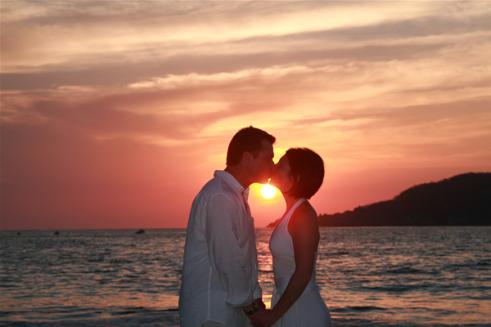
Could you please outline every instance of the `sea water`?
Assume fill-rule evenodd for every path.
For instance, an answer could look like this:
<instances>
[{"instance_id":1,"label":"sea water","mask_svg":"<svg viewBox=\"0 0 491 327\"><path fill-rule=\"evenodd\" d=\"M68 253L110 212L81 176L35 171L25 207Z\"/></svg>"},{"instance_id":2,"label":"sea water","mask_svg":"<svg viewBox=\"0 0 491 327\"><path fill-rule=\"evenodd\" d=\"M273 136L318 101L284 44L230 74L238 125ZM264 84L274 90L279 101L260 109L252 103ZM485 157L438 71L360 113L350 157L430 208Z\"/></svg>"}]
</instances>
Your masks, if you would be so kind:
<instances>
[{"instance_id":1,"label":"sea water","mask_svg":"<svg viewBox=\"0 0 491 327\"><path fill-rule=\"evenodd\" d=\"M179 326L177 308L185 233L185 229L160 229L138 234L133 230L104 230L60 231L59 236L50 231L0 231L0 325L35 326ZM491 326L491 227L362 227L332 228L322 227L317 264L317 282L333 319L334 326L433 326L444 325ZM270 302L274 282L271 256L268 245L271 229L257 229L257 240L260 280L266 303Z\"/></svg>"}]
</instances>

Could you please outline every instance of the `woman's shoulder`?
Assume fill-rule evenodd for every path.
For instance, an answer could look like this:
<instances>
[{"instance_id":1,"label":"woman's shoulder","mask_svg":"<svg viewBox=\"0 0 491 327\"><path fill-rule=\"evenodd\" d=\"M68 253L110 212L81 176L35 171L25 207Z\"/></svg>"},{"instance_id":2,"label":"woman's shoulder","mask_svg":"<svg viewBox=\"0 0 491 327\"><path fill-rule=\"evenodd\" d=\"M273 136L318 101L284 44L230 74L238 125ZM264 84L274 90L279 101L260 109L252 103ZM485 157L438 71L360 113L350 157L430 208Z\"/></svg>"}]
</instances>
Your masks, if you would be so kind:
<instances>
[{"instance_id":1,"label":"woman's shoulder","mask_svg":"<svg viewBox=\"0 0 491 327\"><path fill-rule=\"evenodd\" d=\"M305 200L299 206L292 215L289 223L289 227L299 226L301 228L311 228L318 229L317 217L317 213L313 206L311 205L309 201Z\"/></svg>"},{"instance_id":2,"label":"woman's shoulder","mask_svg":"<svg viewBox=\"0 0 491 327\"><path fill-rule=\"evenodd\" d=\"M317 213L315 209L308 200L304 200L299 206L297 210L296 209L296 214L303 217L316 218L317 218Z\"/></svg>"}]
</instances>

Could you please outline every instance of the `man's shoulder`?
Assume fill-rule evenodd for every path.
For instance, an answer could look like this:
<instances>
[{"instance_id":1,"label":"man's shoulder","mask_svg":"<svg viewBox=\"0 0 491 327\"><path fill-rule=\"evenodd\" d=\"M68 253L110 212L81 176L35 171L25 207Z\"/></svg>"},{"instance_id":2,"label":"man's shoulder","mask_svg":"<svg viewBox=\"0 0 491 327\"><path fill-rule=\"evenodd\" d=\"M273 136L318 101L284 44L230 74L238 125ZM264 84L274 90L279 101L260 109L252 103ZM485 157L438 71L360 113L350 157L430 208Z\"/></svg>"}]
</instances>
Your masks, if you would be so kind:
<instances>
[{"instance_id":1,"label":"man's shoulder","mask_svg":"<svg viewBox=\"0 0 491 327\"><path fill-rule=\"evenodd\" d=\"M228 199L232 201L234 200L234 193L226 183L220 179L215 177L208 181L202 188L196 197L202 200L206 201L210 201L218 196Z\"/></svg>"}]
</instances>

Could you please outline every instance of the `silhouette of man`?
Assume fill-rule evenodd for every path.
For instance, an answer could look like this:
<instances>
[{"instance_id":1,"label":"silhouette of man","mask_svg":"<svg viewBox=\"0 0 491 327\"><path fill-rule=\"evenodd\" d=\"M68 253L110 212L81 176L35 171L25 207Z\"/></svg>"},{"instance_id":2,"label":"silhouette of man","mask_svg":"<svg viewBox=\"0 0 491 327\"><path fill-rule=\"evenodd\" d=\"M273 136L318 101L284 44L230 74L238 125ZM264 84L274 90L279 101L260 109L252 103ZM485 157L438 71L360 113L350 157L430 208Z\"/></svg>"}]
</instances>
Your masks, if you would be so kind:
<instances>
[{"instance_id":1,"label":"silhouette of man","mask_svg":"<svg viewBox=\"0 0 491 327\"><path fill-rule=\"evenodd\" d=\"M258 271L254 224L247 201L248 187L255 182L266 183L271 174L274 166L273 159L273 147L275 137L262 130L250 126L242 129L234 135L228 146L226 169L215 171L214 176L201 190L193 201L188 222L179 303L179 310L181 327L231 326L235 327L250 326L248 316L259 310L263 310L262 291L258 282Z\"/></svg>"}]
</instances>

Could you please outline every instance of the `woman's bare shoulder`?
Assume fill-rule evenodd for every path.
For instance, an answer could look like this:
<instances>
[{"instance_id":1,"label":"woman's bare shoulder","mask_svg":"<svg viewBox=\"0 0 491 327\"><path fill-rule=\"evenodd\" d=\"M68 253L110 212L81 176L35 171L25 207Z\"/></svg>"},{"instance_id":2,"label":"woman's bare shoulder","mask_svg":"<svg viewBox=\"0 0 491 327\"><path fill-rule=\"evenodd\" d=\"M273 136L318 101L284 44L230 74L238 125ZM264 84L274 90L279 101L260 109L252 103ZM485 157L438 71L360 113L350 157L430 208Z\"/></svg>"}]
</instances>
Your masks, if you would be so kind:
<instances>
[{"instance_id":1,"label":"woman's bare shoulder","mask_svg":"<svg viewBox=\"0 0 491 327\"><path fill-rule=\"evenodd\" d=\"M304 201L297 209L293 214L288 227L298 228L302 228L312 229L310 228L318 229L317 213L313 207L308 201Z\"/></svg>"}]
</instances>

